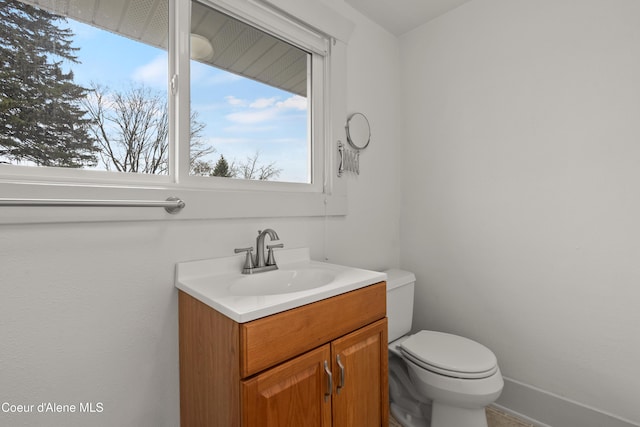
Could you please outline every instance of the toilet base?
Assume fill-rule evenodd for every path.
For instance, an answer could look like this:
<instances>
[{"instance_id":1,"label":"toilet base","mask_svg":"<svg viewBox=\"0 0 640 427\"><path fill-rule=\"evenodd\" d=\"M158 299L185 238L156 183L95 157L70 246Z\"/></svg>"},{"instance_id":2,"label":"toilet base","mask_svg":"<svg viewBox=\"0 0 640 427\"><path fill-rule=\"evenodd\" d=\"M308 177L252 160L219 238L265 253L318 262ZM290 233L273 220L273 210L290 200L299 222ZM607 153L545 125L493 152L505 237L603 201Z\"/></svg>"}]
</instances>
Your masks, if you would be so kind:
<instances>
[{"instance_id":1,"label":"toilet base","mask_svg":"<svg viewBox=\"0 0 640 427\"><path fill-rule=\"evenodd\" d=\"M453 426L462 427L488 427L486 416L485 408L478 408L474 409L455 407L433 401L432 406L431 427L449 427Z\"/></svg>"},{"instance_id":2,"label":"toilet base","mask_svg":"<svg viewBox=\"0 0 640 427\"><path fill-rule=\"evenodd\" d=\"M392 402L390 405L390 412L394 419L403 427L426 427L431 425L430 419L422 416L422 414L416 414L409 411L399 406Z\"/></svg>"}]
</instances>

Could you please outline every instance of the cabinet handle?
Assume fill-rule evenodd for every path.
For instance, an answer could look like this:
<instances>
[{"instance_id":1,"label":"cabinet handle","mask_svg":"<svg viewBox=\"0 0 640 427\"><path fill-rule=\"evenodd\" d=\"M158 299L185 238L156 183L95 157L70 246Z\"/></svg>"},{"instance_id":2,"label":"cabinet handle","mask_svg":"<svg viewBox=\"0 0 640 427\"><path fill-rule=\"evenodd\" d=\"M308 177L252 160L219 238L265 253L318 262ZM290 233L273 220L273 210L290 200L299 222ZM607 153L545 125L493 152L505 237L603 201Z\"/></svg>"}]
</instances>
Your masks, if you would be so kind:
<instances>
[{"instance_id":1,"label":"cabinet handle","mask_svg":"<svg viewBox=\"0 0 640 427\"><path fill-rule=\"evenodd\" d=\"M338 386L337 387L337 393L339 394L342 389L343 389L345 382L345 370L344 366L341 361L341 359L339 353L336 357L337 364L340 370L340 381Z\"/></svg>"},{"instance_id":2,"label":"cabinet handle","mask_svg":"<svg viewBox=\"0 0 640 427\"><path fill-rule=\"evenodd\" d=\"M324 395L324 399L326 403L327 402L332 393L333 386L333 382L332 373L329 367L328 361L324 360L324 369L327 375L328 381L327 386L327 390Z\"/></svg>"}]
</instances>

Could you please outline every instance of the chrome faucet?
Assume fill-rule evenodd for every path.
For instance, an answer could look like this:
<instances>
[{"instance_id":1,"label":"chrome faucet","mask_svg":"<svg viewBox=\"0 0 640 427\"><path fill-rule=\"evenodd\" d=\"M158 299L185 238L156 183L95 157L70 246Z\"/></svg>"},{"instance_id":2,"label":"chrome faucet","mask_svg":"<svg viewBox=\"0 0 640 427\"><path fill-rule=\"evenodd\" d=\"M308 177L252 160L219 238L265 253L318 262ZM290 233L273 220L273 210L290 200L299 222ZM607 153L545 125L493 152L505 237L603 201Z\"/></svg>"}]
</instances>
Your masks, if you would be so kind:
<instances>
[{"instance_id":1,"label":"chrome faucet","mask_svg":"<svg viewBox=\"0 0 640 427\"><path fill-rule=\"evenodd\" d=\"M264 267L266 266L264 252L265 248L264 243L265 237L268 233L270 240L279 240L277 233L271 229L266 229L263 231L258 230L258 236L256 240L256 268ZM272 252L274 247L278 247L275 245L270 245L268 249L269 249L269 256L272 256ZM279 247L284 247L281 243ZM275 267L275 262L273 264Z\"/></svg>"},{"instance_id":2,"label":"chrome faucet","mask_svg":"<svg viewBox=\"0 0 640 427\"><path fill-rule=\"evenodd\" d=\"M235 253L246 252L246 257L244 266L242 272L244 274L251 274L259 272L274 270L278 269L275 259L273 248L282 248L284 247L283 243L267 245L268 253L265 261L265 239L266 235L269 235L271 241L280 239L277 234L273 229L266 229L263 231L259 230L257 239L256 240L256 252L255 263L252 256L253 248L238 248L234 250Z\"/></svg>"}]
</instances>

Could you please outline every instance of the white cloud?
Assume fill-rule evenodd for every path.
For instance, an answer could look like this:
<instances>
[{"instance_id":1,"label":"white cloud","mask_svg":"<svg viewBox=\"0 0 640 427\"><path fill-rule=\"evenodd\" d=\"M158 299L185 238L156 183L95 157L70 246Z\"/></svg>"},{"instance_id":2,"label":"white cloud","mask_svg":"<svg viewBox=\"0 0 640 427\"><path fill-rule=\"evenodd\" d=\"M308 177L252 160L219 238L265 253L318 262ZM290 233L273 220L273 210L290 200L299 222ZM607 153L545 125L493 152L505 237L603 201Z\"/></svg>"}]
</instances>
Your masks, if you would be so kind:
<instances>
[{"instance_id":1,"label":"white cloud","mask_svg":"<svg viewBox=\"0 0 640 427\"><path fill-rule=\"evenodd\" d=\"M273 120L277 115L277 110L273 108L256 111L244 111L240 112L232 113L226 116L227 119L232 122L242 124L249 124L262 123L266 121Z\"/></svg>"},{"instance_id":2,"label":"white cloud","mask_svg":"<svg viewBox=\"0 0 640 427\"><path fill-rule=\"evenodd\" d=\"M230 138L216 137L212 137L207 139L207 144L216 146L223 145L230 145L228 144L234 145L246 143L251 142L249 139L245 138Z\"/></svg>"},{"instance_id":3,"label":"white cloud","mask_svg":"<svg viewBox=\"0 0 640 427\"><path fill-rule=\"evenodd\" d=\"M161 54L150 62L136 68L132 75L132 79L150 86L158 86L164 88L167 86L168 76L168 69L167 54Z\"/></svg>"},{"instance_id":4,"label":"white cloud","mask_svg":"<svg viewBox=\"0 0 640 427\"><path fill-rule=\"evenodd\" d=\"M307 111L307 102L306 98L295 95L279 102L276 97L266 98L258 98L251 102L239 99L232 96L227 96L226 99L229 104L236 107L249 107L240 111L231 113L226 116L227 120L239 124L253 124L262 123L275 120L292 110L299 111Z\"/></svg>"},{"instance_id":5,"label":"white cloud","mask_svg":"<svg viewBox=\"0 0 640 427\"><path fill-rule=\"evenodd\" d=\"M247 105L247 101L237 98L233 96L226 96L225 98L228 104L234 106L243 106Z\"/></svg>"},{"instance_id":6,"label":"white cloud","mask_svg":"<svg viewBox=\"0 0 640 427\"><path fill-rule=\"evenodd\" d=\"M251 123L251 126L247 126L247 124L237 123L232 125L224 127L223 130L228 133L235 134L241 134L246 135L250 134L254 135L261 134L265 134L273 131L278 129L277 127L269 124L261 124Z\"/></svg>"},{"instance_id":7,"label":"white cloud","mask_svg":"<svg viewBox=\"0 0 640 427\"><path fill-rule=\"evenodd\" d=\"M294 109L304 111L307 109L307 98L297 95L295 95L283 101L276 104L278 108L287 109Z\"/></svg>"},{"instance_id":8,"label":"white cloud","mask_svg":"<svg viewBox=\"0 0 640 427\"><path fill-rule=\"evenodd\" d=\"M276 96L271 98L259 98L249 104L249 107L257 109L261 109L273 106L276 102L277 100Z\"/></svg>"}]
</instances>

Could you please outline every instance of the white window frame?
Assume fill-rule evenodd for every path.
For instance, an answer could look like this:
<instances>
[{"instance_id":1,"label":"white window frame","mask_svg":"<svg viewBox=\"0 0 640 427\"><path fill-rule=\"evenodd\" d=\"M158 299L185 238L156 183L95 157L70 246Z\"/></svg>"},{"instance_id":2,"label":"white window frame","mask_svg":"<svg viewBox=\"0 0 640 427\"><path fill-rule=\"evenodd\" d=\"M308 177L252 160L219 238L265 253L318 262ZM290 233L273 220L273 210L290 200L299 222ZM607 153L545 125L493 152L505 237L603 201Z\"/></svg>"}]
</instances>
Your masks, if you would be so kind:
<instances>
[{"instance_id":1,"label":"white window frame","mask_svg":"<svg viewBox=\"0 0 640 427\"><path fill-rule=\"evenodd\" d=\"M148 208L0 207L0 223L200 219L344 215L347 211L345 182L335 179L337 169L335 145L338 139L344 139L342 119L346 117L345 81L346 77L346 42L354 26L340 15L313 0L263 0L199 0L202 2L313 52L312 94L313 182L308 184L197 177L189 176L189 119L190 111L189 88L189 37L191 2L187 0L169 0L169 76L176 76L177 88L174 94L169 91L169 108L176 113L169 115L174 134L170 138L169 175L126 174L101 171L14 166L0 169L4 173L0 177L0 198L132 200L163 200L169 197L180 197L187 205L180 213L172 215L162 209ZM313 31L303 23L307 18L312 22ZM323 23L330 23L327 29L318 28ZM286 14L277 10L294 10ZM176 145L176 140L188 142Z\"/></svg>"},{"instance_id":2,"label":"white window frame","mask_svg":"<svg viewBox=\"0 0 640 427\"><path fill-rule=\"evenodd\" d=\"M280 15L275 14L267 9L258 7L252 3L233 2L229 3L213 0L195 0L201 3L244 22L306 51L311 53L310 68L307 75L311 78L311 96L309 129L312 143L310 155L311 183L296 183L273 181L263 181L195 176L189 176L189 144L181 144L178 148L177 180L189 187L232 190L324 192L324 154L322 149L325 141L324 112L324 86L326 82L325 76L329 71L324 64L328 60L330 43L327 38L307 30ZM174 73L168 74L174 76L179 88L173 100L177 103L176 114L180 134L176 135L177 140L189 141L190 104L189 91L179 90L189 85L184 76L190 76L190 60L189 53L183 49L174 49ZM175 40L189 40L189 34L191 11L191 1L176 2L176 16L179 21L175 35Z\"/></svg>"}]
</instances>

